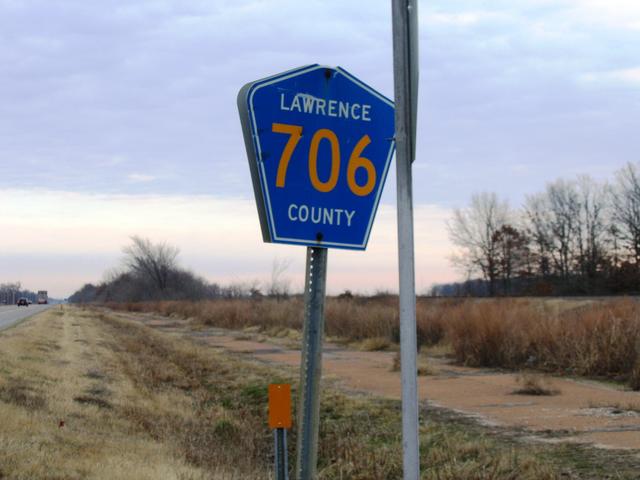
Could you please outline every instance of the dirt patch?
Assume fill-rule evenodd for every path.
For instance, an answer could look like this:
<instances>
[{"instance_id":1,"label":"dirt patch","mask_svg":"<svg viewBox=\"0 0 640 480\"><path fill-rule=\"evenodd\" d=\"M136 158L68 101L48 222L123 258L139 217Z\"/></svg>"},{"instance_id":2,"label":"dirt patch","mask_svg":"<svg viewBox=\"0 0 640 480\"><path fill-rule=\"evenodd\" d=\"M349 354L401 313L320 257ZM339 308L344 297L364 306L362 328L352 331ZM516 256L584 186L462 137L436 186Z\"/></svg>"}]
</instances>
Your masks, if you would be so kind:
<instances>
[{"instance_id":1,"label":"dirt patch","mask_svg":"<svg viewBox=\"0 0 640 480\"><path fill-rule=\"evenodd\" d=\"M501 371L457 366L445 358L428 357L430 375L418 377L420 400L470 416L487 425L494 425L523 431L534 437L543 439L550 436L560 441L586 443L609 449L640 449L640 417L608 415L585 415L584 411L591 405L625 405L640 401L640 394L602 383L554 377L552 390L559 392L555 395L520 394L521 401L514 402L513 391L519 389L518 374ZM399 373L393 367L395 353L376 351L355 351L336 344L326 343L323 353L323 378L340 381L347 389L366 392L395 399L400 398L401 385ZM193 333L186 324L180 331L171 323L171 332L189 336L204 344L255 358L268 363L279 363L297 367L300 363L300 350L286 347L276 339L247 340L245 334L238 340L238 332L214 328ZM123 315L159 329L165 328L166 320L161 317Z\"/></svg>"},{"instance_id":2,"label":"dirt patch","mask_svg":"<svg viewBox=\"0 0 640 480\"><path fill-rule=\"evenodd\" d=\"M516 395L541 396L548 396L560 394L560 391L553 386L551 380L546 376L539 374L526 372L520 374L516 379L519 386L512 393Z\"/></svg>"}]
</instances>

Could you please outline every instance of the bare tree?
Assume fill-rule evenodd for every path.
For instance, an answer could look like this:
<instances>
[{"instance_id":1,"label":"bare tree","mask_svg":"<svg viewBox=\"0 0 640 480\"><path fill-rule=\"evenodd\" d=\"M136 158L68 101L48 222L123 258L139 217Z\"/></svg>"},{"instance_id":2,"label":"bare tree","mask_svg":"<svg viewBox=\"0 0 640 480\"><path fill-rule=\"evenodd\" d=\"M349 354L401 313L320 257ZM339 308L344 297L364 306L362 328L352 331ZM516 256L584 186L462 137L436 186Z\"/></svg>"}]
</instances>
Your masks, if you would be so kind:
<instances>
[{"instance_id":1,"label":"bare tree","mask_svg":"<svg viewBox=\"0 0 640 480\"><path fill-rule=\"evenodd\" d=\"M526 197L524 211L524 219L527 231L532 241L531 247L534 260L537 264L538 274L545 278L551 275L552 255L553 244L551 228L551 215L548 198L544 192Z\"/></svg>"},{"instance_id":2,"label":"bare tree","mask_svg":"<svg viewBox=\"0 0 640 480\"><path fill-rule=\"evenodd\" d=\"M113 267L108 269L103 272L102 277L102 283L110 283L115 281L121 276L126 273L121 266L116 266L118 267Z\"/></svg>"},{"instance_id":3,"label":"bare tree","mask_svg":"<svg viewBox=\"0 0 640 480\"><path fill-rule=\"evenodd\" d=\"M124 263L132 273L148 281L152 287L162 292L167 288L171 272L176 269L176 259L180 250L165 243L154 244L148 239L137 236L130 237L133 243L123 249L125 256Z\"/></svg>"},{"instance_id":4,"label":"bare tree","mask_svg":"<svg viewBox=\"0 0 640 480\"><path fill-rule=\"evenodd\" d=\"M447 224L450 240L461 250L460 255L452 257L452 262L467 272L480 272L489 285L489 294L494 295L496 291L496 281L498 277L499 267L498 255L499 251L494 234L504 225L508 223L511 215L507 201L500 201L495 193L487 193L473 194L469 207L465 209L455 209L453 218Z\"/></svg>"},{"instance_id":5,"label":"bare tree","mask_svg":"<svg viewBox=\"0 0 640 480\"><path fill-rule=\"evenodd\" d=\"M606 257L606 237L608 230L607 219L608 201L607 186L599 184L586 175L578 178L579 209L578 224L578 242L580 274L589 282L594 280Z\"/></svg>"},{"instance_id":6,"label":"bare tree","mask_svg":"<svg viewBox=\"0 0 640 480\"><path fill-rule=\"evenodd\" d=\"M259 287L259 282L256 280L252 280L248 281L234 281L221 289L221 295L225 298L249 298L247 297L258 298L261 294Z\"/></svg>"},{"instance_id":7,"label":"bare tree","mask_svg":"<svg viewBox=\"0 0 640 480\"><path fill-rule=\"evenodd\" d=\"M266 289L268 295L279 299L288 297L290 292L290 280L284 276L291 263L291 259L288 258L282 259L275 257L272 263L271 275L269 283Z\"/></svg>"},{"instance_id":8,"label":"bare tree","mask_svg":"<svg viewBox=\"0 0 640 480\"><path fill-rule=\"evenodd\" d=\"M605 249L608 225L607 216L608 203L607 186L599 184L586 175L574 181L559 180L549 184L545 192L527 197L524 210L527 230L532 240L533 255L538 264L538 273L544 277L554 274L566 281L572 276L579 276L589 282L594 279L606 256Z\"/></svg>"},{"instance_id":9,"label":"bare tree","mask_svg":"<svg viewBox=\"0 0 640 480\"><path fill-rule=\"evenodd\" d=\"M572 265L576 259L576 254L578 241L580 205L579 198L575 182L569 182L562 180L557 180L547 186L546 192L550 214L550 222L549 229L551 234L552 248L551 252L557 272L565 281L572 272Z\"/></svg>"},{"instance_id":10,"label":"bare tree","mask_svg":"<svg viewBox=\"0 0 640 480\"><path fill-rule=\"evenodd\" d=\"M621 247L627 251L629 257L636 269L640 269L640 173L637 165L629 163L624 167L616 172L616 181L613 187L612 204L612 219L616 226L615 231L622 243Z\"/></svg>"},{"instance_id":11,"label":"bare tree","mask_svg":"<svg viewBox=\"0 0 640 480\"><path fill-rule=\"evenodd\" d=\"M496 244L497 254L498 274L502 281L503 291L505 295L511 294L511 281L514 276L519 275L521 276L530 274L528 239L526 235L511 225L505 224L494 232L492 240Z\"/></svg>"},{"instance_id":12,"label":"bare tree","mask_svg":"<svg viewBox=\"0 0 640 480\"><path fill-rule=\"evenodd\" d=\"M14 282L12 283L5 283L0 285L0 302L7 304L15 304L20 294L21 288L21 282Z\"/></svg>"}]
</instances>

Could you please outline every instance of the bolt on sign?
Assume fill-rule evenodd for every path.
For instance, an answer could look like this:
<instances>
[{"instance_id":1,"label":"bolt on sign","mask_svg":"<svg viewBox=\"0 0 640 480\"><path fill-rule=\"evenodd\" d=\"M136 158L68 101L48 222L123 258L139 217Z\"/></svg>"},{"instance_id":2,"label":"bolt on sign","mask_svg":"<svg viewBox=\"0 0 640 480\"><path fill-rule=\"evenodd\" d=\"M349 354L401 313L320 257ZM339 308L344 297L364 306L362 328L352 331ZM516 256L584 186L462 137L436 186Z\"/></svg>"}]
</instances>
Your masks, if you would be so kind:
<instances>
[{"instance_id":1,"label":"bolt on sign","mask_svg":"<svg viewBox=\"0 0 640 480\"><path fill-rule=\"evenodd\" d=\"M362 250L366 247L394 149L394 105L391 101L340 67L334 68L317 65L310 65L247 84L239 91L238 104L264 242Z\"/></svg>"}]
</instances>

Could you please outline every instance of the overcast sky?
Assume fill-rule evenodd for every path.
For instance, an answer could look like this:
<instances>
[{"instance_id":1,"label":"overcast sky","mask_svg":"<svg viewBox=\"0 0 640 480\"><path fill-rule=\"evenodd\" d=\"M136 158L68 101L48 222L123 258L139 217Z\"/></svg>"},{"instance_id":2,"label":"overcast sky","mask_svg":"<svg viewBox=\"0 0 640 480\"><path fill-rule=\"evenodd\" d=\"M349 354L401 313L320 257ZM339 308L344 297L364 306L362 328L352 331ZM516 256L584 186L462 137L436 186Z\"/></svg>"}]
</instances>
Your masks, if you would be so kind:
<instances>
[{"instance_id":1,"label":"overcast sky","mask_svg":"<svg viewBox=\"0 0 640 480\"><path fill-rule=\"evenodd\" d=\"M115 266L129 235L138 234L179 246L183 264L212 280L223 282L267 279L273 258L292 260L289 274L295 287L302 284L304 249L262 244L235 100L241 85L291 68L314 63L341 66L391 98L393 93L390 1L251 1L139 0L135 2L76 0L0 0L0 281L19 280L27 287L65 297L87 281L99 281L104 271ZM604 180L625 163L638 161L640 142L640 3L636 0L482 0L420 1L420 94L417 159L415 164L417 275L419 288L458 277L445 258L450 250L444 225L453 207L464 206L473 192L494 191L517 207L527 194L540 191L548 181L585 174ZM394 176L390 174L367 252L330 252L329 290L371 291L377 288L396 289Z\"/></svg>"}]
</instances>

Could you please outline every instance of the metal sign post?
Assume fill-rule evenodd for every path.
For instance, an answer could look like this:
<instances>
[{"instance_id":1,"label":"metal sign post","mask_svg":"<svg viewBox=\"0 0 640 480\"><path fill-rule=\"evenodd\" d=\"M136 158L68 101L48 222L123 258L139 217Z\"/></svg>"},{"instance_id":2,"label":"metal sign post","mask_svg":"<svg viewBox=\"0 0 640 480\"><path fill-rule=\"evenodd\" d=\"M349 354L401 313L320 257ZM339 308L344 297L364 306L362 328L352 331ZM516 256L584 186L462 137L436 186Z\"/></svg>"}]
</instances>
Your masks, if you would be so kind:
<instances>
[{"instance_id":1,"label":"metal sign post","mask_svg":"<svg viewBox=\"0 0 640 480\"><path fill-rule=\"evenodd\" d=\"M328 250L324 248L308 247L307 252L305 286L305 303L303 333L302 360L300 376L300 386L298 414L297 461L296 471L298 480L312 480L316 478L319 425L321 365L324 327L324 314Z\"/></svg>"},{"instance_id":2,"label":"metal sign post","mask_svg":"<svg viewBox=\"0 0 640 480\"><path fill-rule=\"evenodd\" d=\"M274 461L275 467L275 480L289 480L288 471L288 462L287 439L287 431L283 428L274 429L275 455Z\"/></svg>"},{"instance_id":3,"label":"metal sign post","mask_svg":"<svg viewBox=\"0 0 640 480\"><path fill-rule=\"evenodd\" d=\"M417 349L413 213L412 188L412 163L415 157L415 144L418 82L418 47L417 0L392 0L395 111L395 125L397 180L399 283L402 397L403 463L404 480L418 480L420 475L419 448L419 422L417 380Z\"/></svg>"},{"instance_id":4,"label":"metal sign post","mask_svg":"<svg viewBox=\"0 0 640 480\"><path fill-rule=\"evenodd\" d=\"M319 424L321 363L328 247L363 251L366 247L395 147L394 136L394 105L391 101L342 68L317 65L308 65L247 84L238 93L238 106L264 242L307 246L303 343L298 415L297 480L313 480L316 476Z\"/></svg>"}]
</instances>

